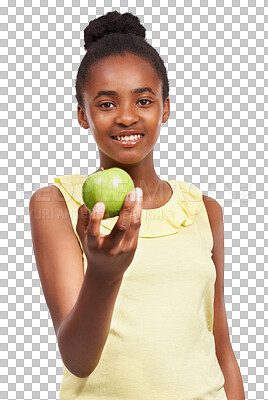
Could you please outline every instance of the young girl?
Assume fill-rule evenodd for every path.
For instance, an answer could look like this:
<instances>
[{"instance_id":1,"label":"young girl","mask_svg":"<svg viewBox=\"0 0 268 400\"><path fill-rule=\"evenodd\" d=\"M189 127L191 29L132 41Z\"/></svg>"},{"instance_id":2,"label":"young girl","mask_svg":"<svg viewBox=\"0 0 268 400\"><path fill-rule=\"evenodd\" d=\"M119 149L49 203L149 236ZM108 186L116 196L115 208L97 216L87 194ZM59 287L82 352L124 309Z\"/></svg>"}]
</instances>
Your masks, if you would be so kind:
<instances>
[{"instance_id":1,"label":"young girl","mask_svg":"<svg viewBox=\"0 0 268 400\"><path fill-rule=\"evenodd\" d=\"M90 22L84 32L86 53L79 68L76 83L76 96L78 103L78 122L85 129L90 129L98 146L100 157L100 169L120 168L128 172L137 188L126 196L120 216L104 219L104 204L99 202L90 213L82 203L82 185L88 175L70 175L54 178L54 184L35 192L30 201L31 231L36 262L44 294L52 319L63 363L64 374L59 393L60 400L227 400L241 400L245 398L240 371L230 342L224 300L224 255L223 218L221 206L213 199L203 195L201 190L193 184L176 180L166 181L159 178L154 170L153 149L159 137L161 126L170 116L169 85L166 70L163 61L157 52L145 39L145 30L137 17L129 13L121 14L114 11Z\"/></svg>"}]
</instances>

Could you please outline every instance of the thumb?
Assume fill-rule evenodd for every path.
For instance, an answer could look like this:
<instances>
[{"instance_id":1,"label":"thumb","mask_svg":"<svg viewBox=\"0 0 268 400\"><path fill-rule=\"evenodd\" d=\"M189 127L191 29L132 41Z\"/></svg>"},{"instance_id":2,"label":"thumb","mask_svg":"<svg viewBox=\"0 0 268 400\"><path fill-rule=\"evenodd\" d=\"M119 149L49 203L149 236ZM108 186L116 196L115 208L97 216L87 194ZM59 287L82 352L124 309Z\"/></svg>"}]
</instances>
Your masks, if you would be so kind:
<instances>
[{"instance_id":1,"label":"thumb","mask_svg":"<svg viewBox=\"0 0 268 400\"><path fill-rule=\"evenodd\" d=\"M86 233L90 217L90 213L88 209L86 208L84 204L82 204L78 209L78 217L77 221L76 230L78 234L81 241L84 237Z\"/></svg>"}]
</instances>

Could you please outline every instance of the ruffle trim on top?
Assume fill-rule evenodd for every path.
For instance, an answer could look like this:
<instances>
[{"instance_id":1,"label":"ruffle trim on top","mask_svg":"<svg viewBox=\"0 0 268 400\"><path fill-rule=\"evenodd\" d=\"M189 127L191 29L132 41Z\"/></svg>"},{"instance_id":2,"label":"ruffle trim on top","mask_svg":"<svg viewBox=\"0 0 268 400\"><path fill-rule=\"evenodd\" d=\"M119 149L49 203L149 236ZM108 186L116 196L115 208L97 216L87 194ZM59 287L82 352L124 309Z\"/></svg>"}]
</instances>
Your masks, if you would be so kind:
<instances>
[{"instance_id":1,"label":"ruffle trim on top","mask_svg":"<svg viewBox=\"0 0 268 400\"><path fill-rule=\"evenodd\" d=\"M141 224L139 232L139 237L147 237L145 238L159 237L171 235L176 233L180 230L181 226L185 227L189 226L193 223L195 216L201 209L203 200L202 199L202 190L193 184L186 182L173 180L169 181L164 180L171 186L173 193L167 204L155 209L142 209ZM54 179L54 183L60 183L74 200L80 205L83 204L82 193L82 186L88 175L81 175L75 174L73 175L67 175L56 177ZM102 226L111 231L113 228L119 217L115 217L106 219L101 221Z\"/></svg>"}]
</instances>

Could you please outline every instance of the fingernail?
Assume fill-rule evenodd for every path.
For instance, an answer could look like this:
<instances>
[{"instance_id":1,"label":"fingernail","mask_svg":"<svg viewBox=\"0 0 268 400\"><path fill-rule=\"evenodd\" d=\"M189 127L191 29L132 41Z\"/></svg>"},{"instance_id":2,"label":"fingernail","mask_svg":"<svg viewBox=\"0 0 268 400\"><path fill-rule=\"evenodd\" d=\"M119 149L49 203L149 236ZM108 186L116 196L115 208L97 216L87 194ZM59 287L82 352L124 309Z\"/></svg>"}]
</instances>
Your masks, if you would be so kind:
<instances>
[{"instance_id":1,"label":"fingernail","mask_svg":"<svg viewBox=\"0 0 268 400\"><path fill-rule=\"evenodd\" d=\"M131 201L135 201L136 197L136 193L134 189L133 191L130 192L129 197L130 202Z\"/></svg>"},{"instance_id":2,"label":"fingernail","mask_svg":"<svg viewBox=\"0 0 268 400\"><path fill-rule=\"evenodd\" d=\"M138 187L134 190L136 190L137 199L140 200L142 199L142 195L143 195L142 189L139 187Z\"/></svg>"},{"instance_id":3,"label":"fingernail","mask_svg":"<svg viewBox=\"0 0 268 400\"><path fill-rule=\"evenodd\" d=\"M103 212L104 208L104 204L102 203L97 203L95 207L96 212L100 212L99 213Z\"/></svg>"}]
</instances>

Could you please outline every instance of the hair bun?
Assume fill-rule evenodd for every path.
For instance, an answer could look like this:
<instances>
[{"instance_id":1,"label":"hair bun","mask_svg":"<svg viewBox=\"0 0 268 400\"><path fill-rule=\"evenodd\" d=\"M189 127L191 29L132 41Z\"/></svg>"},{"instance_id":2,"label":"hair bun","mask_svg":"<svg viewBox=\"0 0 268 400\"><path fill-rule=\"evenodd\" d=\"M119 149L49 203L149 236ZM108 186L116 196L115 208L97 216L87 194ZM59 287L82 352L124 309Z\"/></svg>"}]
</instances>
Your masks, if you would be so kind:
<instances>
[{"instance_id":1,"label":"hair bun","mask_svg":"<svg viewBox=\"0 0 268 400\"><path fill-rule=\"evenodd\" d=\"M110 33L133 34L140 37L145 38L145 33L146 31L143 25L142 26L138 17L128 12L121 14L115 10L104 15L89 22L88 26L84 29L84 39L85 43L84 47L87 51L91 45L97 41Z\"/></svg>"}]
</instances>

